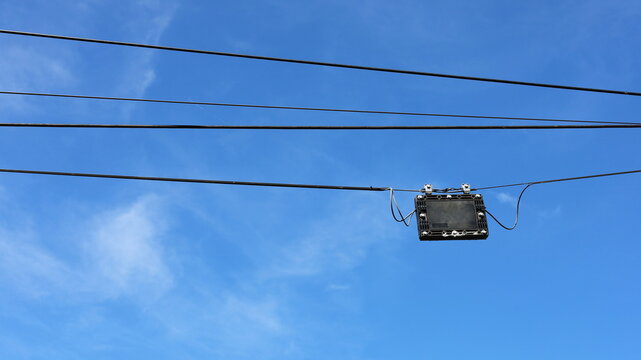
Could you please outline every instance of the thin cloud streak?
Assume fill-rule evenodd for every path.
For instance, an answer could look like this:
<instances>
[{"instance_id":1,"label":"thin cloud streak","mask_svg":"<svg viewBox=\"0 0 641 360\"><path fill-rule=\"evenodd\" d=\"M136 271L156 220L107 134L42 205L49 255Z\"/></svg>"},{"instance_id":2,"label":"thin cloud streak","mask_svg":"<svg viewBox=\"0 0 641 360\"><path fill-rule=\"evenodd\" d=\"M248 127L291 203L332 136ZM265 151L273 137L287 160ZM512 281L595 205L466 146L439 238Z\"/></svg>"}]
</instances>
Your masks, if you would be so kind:
<instances>
[{"instance_id":1,"label":"thin cloud streak","mask_svg":"<svg viewBox=\"0 0 641 360\"><path fill-rule=\"evenodd\" d=\"M102 213L93 223L91 233L78 237L83 241L87 240L84 253L77 256L77 261L66 260L57 256L43 245L47 237L38 233L38 229L31 229L18 233L0 229L0 277L8 287L30 297L41 297L48 296L59 298L72 294L85 297L92 302L98 302L111 298L126 297L132 300L148 299L159 296L169 290L173 283L173 277L164 259L162 245L158 239L162 234L161 218L150 209L158 207L157 200L152 197L137 199L132 205Z\"/></svg>"},{"instance_id":2,"label":"thin cloud streak","mask_svg":"<svg viewBox=\"0 0 641 360\"><path fill-rule=\"evenodd\" d=\"M496 196L496 197L501 203L505 203L514 205L516 206L517 201L516 197L504 192L499 192Z\"/></svg>"},{"instance_id":3,"label":"thin cloud streak","mask_svg":"<svg viewBox=\"0 0 641 360\"><path fill-rule=\"evenodd\" d=\"M78 276L63 262L35 242L32 234L11 232L0 228L0 280L16 291L25 295L36 298L46 296L70 286L78 285Z\"/></svg>"},{"instance_id":4,"label":"thin cloud streak","mask_svg":"<svg viewBox=\"0 0 641 360\"><path fill-rule=\"evenodd\" d=\"M136 20L128 25L133 38L148 43L158 43L162 35L170 24L178 7L177 3L172 1L154 0L139 0L135 2L137 8L142 8L144 14L151 14L151 16ZM155 51L134 51L131 58L128 60L128 64L121 82L117 89L117 93L137 97L143 96L156 79L156 71L154 67L153 62L155 55ZM126 104L124 107L124 116L129 117L137 104Z\"/></svg>"},{"instance_id":5,"label":"thin cloud streak","mask_svg":"<svg viewBox=\"0 0 641 360\"><path fill-rule=\"evenodd\" d=\"M125 294L135 296L157 296L167 291L172 286L173 277L164 260L162 247L157 238L163 231L162 221L152 210L158 206L159 199L152 197L146 197L140 199L130 206L99 216L96 222L96 229L91 236L92 240L86 250L91 263L95 264L96 276L102 279L98 290L114 296Z\"/></svg>"},{"instance_id":6,"label":"thin cloud streak","mask_svg":"<svg viewBox=\"0 0 641 360\"><path fill-rule=\"evenodd\" d=\"M39 49L24 46L12 45L4 45L3 54L0 58L0 88L29 90L65 87L76 82L76 78L71 70L72 64L70 60L61 55L52 55ZM7 96L0 96L0 110L20 113L36 110L30 104L29 100L25 97Z\"/></svg>"}]
</instances>

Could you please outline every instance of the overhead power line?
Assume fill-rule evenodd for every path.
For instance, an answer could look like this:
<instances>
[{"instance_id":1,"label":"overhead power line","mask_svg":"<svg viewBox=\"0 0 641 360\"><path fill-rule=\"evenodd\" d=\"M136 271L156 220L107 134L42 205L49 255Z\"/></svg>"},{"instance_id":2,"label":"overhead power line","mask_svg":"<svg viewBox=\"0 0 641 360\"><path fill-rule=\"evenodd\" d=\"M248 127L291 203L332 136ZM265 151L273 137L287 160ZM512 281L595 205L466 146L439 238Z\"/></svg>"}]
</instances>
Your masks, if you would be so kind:
<instances>
[{"instance_id":1,"label":"overhead power line","mask_svg":"<svg viewBox=\"0 0 641 360\"><path fill-rule=\"evenodd\" d=\"M269 187L295 188L314 189L344 190L357 191L373 191L377 192L386 191L390 191L390 207L394 220L398 222L403 222L406 226L410 225L411 217L417 211L415 210L404 216L398 205L394 196L394 191L415 192L420 194L424 190L414 189L397 189L390 187L379 187L323 185L313 184L278 183L203 179L185 178L156 177L124 175L89 173L67 172L34 170L12 169L0 169L1 173L12 173L38 175L45 175L75 177L116 179L147 181L193 183ZM500 222L495 216L486 209L482 210L491 217L502 227L508 230L514 230L518 223L521 199L525 191L532 185L556 182L577 180L637 173L641 173L641 169L618 172L598 174L566 178L554 179L512 184L491 186L472 189L474 191L485 190L505 187L525 185L518 197L516 212L516 218L514 224L509 227ZM438 193L456 192L454 188L448 188L444 189L433 189Z\"/></svg>"},{"instance_id":2,"label":"overhead power line","mask_svg":"<svg viewBox=\"0 0 641 360\"><path fill-rule=\"evenodd\" d=\"M15 173L41 175L100 178L153 181L215 184L230 185L301 188L367 191L388 191L423 192L423 189L400 189L389 187L357 186L345 186L325 185L303 184L283 183L261 182L218 180L183 178L158 177L123 175L89 173L67 172L34 170L12 169L0 169L0 172L7 173ZM564 178L543 180L519 183L473 188L472 191L476 191L517 186L526 186L538 184L580 180L594 178L616 176L630 174L641 173L641 169L606 173ZM451 188L444 189L434 189L433 192L456 192L457 189Z\"/></svg>"},{"instance_id":3,"label":"overhead power line","mask_svg":"<svg viewBox=\"0 0 641 360\"><path fill-rule=\"evenodd\" d=\"M524 186L517 199L515 220L512 226L507 226L500 221L487 209L484 210L498 225L507 230L514 230L517 226L519 222L519 216L521 200L526 190L534 185L558 182L570 181L604 177L621 175L637 173L641 173L641 170L633 170L629 171L599 174L557 179L535 181L531 182L502 185L491 186L471 189L475 191L517 186Z\"/></svg>"},{"instance_id":4,"label":"overhead power line","mask_svg":"<svg viewBox=\"0 0 641 360\"><path fill-rule=\"evenodd\" d=\"M325 126L309 125L218 125L180 125L148 124L84 124L62 123L0 123L0 127L54 128L88 128L111 129L146 129L187 130L560 130L564 129L571 130L586 129L641 128L641 124L621 125L608 124L594 125L513 125L500 126L498 125L462 126L424 126L420 125L400 126L393 125L371 126L364 126L358 125L354 126L334 125Z\"/></svg>"},{"instance_id":5,"label":"overhead power line","mask_svg":"<svg viewBox=\"0 0 641 360\"><path fill-rule=\"evenodd\" d=\"M170 182L195 183L211 184L230 185L294 188L319 189L341 190L362 191L389 191L391 187L354 186L321 185L311 184L278 183L266 182L237 181L185 178L155 177L106 174L67 172L49 171L31 170L9 169L0 169L0 172L7 173L15 173L41 175L47 175L76 177L99 178L149 181ZM400 191L421 192L418 190L406 189L395 190Z\"/></svg>"},{"instance_id":6,"label":"overhead power line","mask_svg":"<svg viewBox=\"0 0 641 360\"><path fill-rule=\"evenodd\" d=\"M352 69L391 73L435 77L506 84L567 90L637 96L641 96L639 92L583 87L577 86L553 84L501 79L440 73L369 66L335 63L310 60L265 56L248 54L226 52L194 49L156 45L78 37L66 36L61 35L40 33L0 29L0 33L45 38L103 44L171 51L202 54L260 60L321 66L328 67Z\"/></svg>"},{"instance_id":7,"label":"overhead power line","mask_svg":"<svg viewBox=\"0 0 641 360\"><path fill-rule=\"evenodd\" d=\"M323 112L357 113L364 114L394 115L407 116L432 117L461 118L500 120L535 121L550 122L581 123L610 124L639 124L641 123L614 121L602 121L571 119L547 118L524 117L502 116L476 115L435 113L390 111L359 109L331 108L287 106L229 103L213 102L142 98L114 97L71 94L29 92L7 91L0 91L0 94L9 95L36 96L45 97L68 98L91 100L99 100L156 103L209 106L252 108L284 110L318 111Z\"/></svg>"},{"instance_id":8,"label":"overhead power line","mask_svg":"<svg viewBox=\"0 0 641 360\"><path fill-rule=\"evenodd\" d=\"M500 188L519 186L527 186L532 185L559 182L572 181L586 179L612 176L623 175L628 174L641 173L641 169L637 170L633 170L617 172L610 173L606 173L573 177L556 179L535 181L518 183L502 185L498 185L482 187L471 189L474 191L493 189Z\"/></svg>"}]
</instances>

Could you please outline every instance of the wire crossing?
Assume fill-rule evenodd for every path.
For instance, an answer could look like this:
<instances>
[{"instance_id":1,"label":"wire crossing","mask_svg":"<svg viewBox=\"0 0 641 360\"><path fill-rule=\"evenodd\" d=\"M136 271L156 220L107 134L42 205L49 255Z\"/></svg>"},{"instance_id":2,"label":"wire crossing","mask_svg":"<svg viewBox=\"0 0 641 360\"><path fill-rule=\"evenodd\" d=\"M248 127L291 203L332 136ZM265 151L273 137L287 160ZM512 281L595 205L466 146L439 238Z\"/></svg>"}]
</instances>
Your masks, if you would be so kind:
<instances>
[{"instance_id":1,"label":"wire crossing","mask_svg":"<svg viewBox=\"0 0 641 360\"><path fill-rule=\"evenodd\" d=\"M52 128L86 128L109 129L154 129L158 130L162 129L169 130L344 130L348 131L361 130L556 130L603 129L610 129L641 128L641 124L623 125L606 124L596 125L506 125L500 126L496 125L462 126L424 126L420 125L400 126L395 125L367 126L355 125L357 126L331 125L327 126L321 125L245 125L210 125L134 124L95 124L51 123L0 123L0 127Z\"/></svg>"},{"instance_id":2,"label":"wire crossing","mask_svg":"<svg viewBox=\"0 0 641 360\"><path fill-rule=\"evenodd\" d=\"M589 92L636 96L641 96L640 92L584 87L578 86L543 83L462 75L440 73L379 67L337 63L308 60L257 55L227 52L174 47L137 43L78 37L50 34L0 29L0 33L25 36L82 42L123 46L160 50L241 58L259 60L310 65L381 72L411 75L444 78L484 82L556 89Z\"/></svg>"},{"instance_id":3,"label":"wire crossing","mask_svg":"<svg viewBox=\"0 0 641 360\"><path fill-rule=\"evenodd\" d=\"M462 118L477 119L500 120L534 121L547 122L582 123L609 124L641 124L632 122L583 120L575 119L542 118L503 116L476 115L454 114L392 111L357 109L335 108L304 107L251 104L228 103L163 99L115 97L84 95L76 94L44 93L34 92L0 91L0 94L7 95L35 96L44 97L69 98L91 100L124 101L129 102L157 103L208 106L251 108L286 110L350 113L408 116L429 117Z\"/></svg>"}]
</instances>

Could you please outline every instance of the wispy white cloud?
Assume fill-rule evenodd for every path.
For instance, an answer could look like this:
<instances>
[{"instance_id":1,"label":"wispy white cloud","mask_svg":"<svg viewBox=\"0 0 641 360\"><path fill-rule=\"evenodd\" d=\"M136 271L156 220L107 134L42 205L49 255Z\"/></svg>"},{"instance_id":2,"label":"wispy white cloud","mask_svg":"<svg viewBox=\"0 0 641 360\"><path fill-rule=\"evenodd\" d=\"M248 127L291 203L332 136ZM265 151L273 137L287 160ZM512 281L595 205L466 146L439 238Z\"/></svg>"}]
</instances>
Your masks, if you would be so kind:
<instances>
[{"instance_id":1,"label":"wispy white cloud","mask_svg":"<svg viewBox=\"0 0 641 360\"><path fill-rule=\"evenodd\" d=\"M45 296L69 286L78 285L77 276L66 264L36 242L33 235L28 232L18 233L0 229L0 278L6 283L17 291L29 296L36 297Z\"/></svg>"},{"instance_id":2,"label":"wispy white cloud","mask_svg":"<svg viewBox=\"0 0 641 360\"><path fill-rule=\"evenodd\" d=\"M226 296L224 307L224 312L240 319L241 322L246 322L243 320L247 320L271 332L276 333L283 332L284 327L280 319L277 314L277 303L269 300L257 302L248 301L247 299L242 299L235 296Z\"/></svg>"},{"instance_id":3,"label":"wispy white cloud","mask_svg":"<svg viewBox=\"0 0 641 360\"><path fill-rule=\"evenodd\" d=\"M371 218L371 210L374 206L368 206L361 200L339 205L333 212L335 216L324 219L311 226L300 238L294 239L282 248L274 258L274 262L261 272L260 277L265 279L274 278L312 276L324 275L333 272L343 272L351 270L360 264L366 257L370 248L384 237L383 226L372 225ZM354 203L361 205L354 209Z\"/></svg>"},{"instance_id":4,"label":"wispy white cloud","mask_svg":"<svg viewBox=\"0 0 641 360\"><path fill-rule=\"evenodd\" d=\"M504 192L499 192L496 196L496 197L500 202L505 203L516 205L517 200L514 196Z\"/></svg>"},{"instance_id":5,"label":"wispy white cloud","mask_svg":"<svg viewBox=\"0 0 641 360\"><path fill-rule=\"evenodd\" d=\"M81 72L82 67L75 63L74 53L69 52L70 45L65 43L57 43L53 51L49 48L34 47L28 43L14 43L8 42L2 45L2 55L0 59L0 88L20 91L59 90L80 83L80 79L90 78ZM177 2L173 0L137 0L128 5L131 15L129 22L121 25L128 39L142 42L157 43L171 22L177 9ZM120 74L113 92L127 96L142 96L158 77L153 64L154 51L136 51L126 58L116 61L115 71ZM94 16L101 16L102 2L83 2L82 5L69 4L69 13L79 17L77 24L92 23ZM33 110L31 98L14 96L1 96L0 101L0 110L22 112ZM123 106L125 116L129 114L135 105L129 104ZM81 32L84 30L75 26L73 32Z\"/></svg>"},{"instance_id":6,"label":"wispy white cloud","mask_svg":"<svg viewBox=\"0 0 641 360\"><path fill-rule=\"evenodd\" d=\"M157 42L160 38L162 34L172 21L174 14L178 7L177 1L169 0L139 0L135 2L138 7L145 11L145 15L149 16L145 22L136 22L135 26L145 30L143 40L147 42Z\"/></svg>"},{"instance_id":7,"label":"wispy white cloud","mask_svg":"<svg viewBox=\"0 0 641 360\"><path fill-rule=\"evenodd\" d=\"M3 234L0 238L0 275L6 284L31 296L50 296L59 299L71 298L92 304L119 299L140 305L145 315L157 321L171 338L212 354L242 358L260 352L269 358L296 351L306 339L299 333L302 325L296 314L301 310L291 306L304 294L289 280L308 279L318 280L320 296L328 296L332 293L350 291L350 286L343 276L365 261L371 248L387 236L380 227L372 226L371 204L349 198L336 204L334 216L316 221L309 235L289 239L284 247L279 242L275 256L244 270L242 281L206 285L179 280L180 272L174 266L182 266L169 261L163 243L168 231L163 213L168 200L154 195L139 198L127 204L102 211L84 226L79 226L82 233L74 237L76 245L83 244L75 259L62 256L45 246L46 236L34 230L18 238ZM99 315L89 313L90 317L72 320L69 326L78 331L84 331L103 321ZM277 292L273 286L281 283Z\"/></svg>"},{"instance_id":8,"label":"wispy white cloud","mask_svg":"<svg viewBox=\"0 0 641 360\"><path fill-rule=\"evenodd\" d=\"M163 223L153 211L158 205L159 199L155 197L145 197L126 207L100 215L95 221L93 233L86 249L90 262L95 266L96 276L103 280L98 282L99 290L104 291L110 295L117 295L124 294L136 296L143 294L147 296L160 294L166 291L171 287L173 280L171 273L164 261L162 247L158 239L164 228Z\"/></svg>"},{"instance_id":9,"label":"wispy white cloud","mask_svg":"<svg viewBox=\"0 0 641 360\"><path fill-rule=\"evenodd\" d=\"M162 35L170 24L178 7L176 2L169 0L138 0L133 5L146 17L135 17L127 26L132 40L153 44L158 43ZM151 51L137 52L127 62L127 66L122 78L121 83L117 89L117 93L137 97L143 96L147 89L155 82L157 75L153 63L155 52ZM125 115L129 116L135 104L128 104L125 108Z\"/></svg>"},{"instance_id":10,"label":"wispy white cloud","mask_svg":"<svg viewBox=\"0 0 641 360\"><path fill-rule=\"evenodd\" d=\"M20 233L0 229L0 277L7 286L28 296L38 297L45 296L63 297L70 294L87 296L96 301L119 296L125 296L135 300L157 296L171 288L174 279L164 258L162 245L158 239L164 230L160 216L155 209L159 207L159 200L151 196L139 199L127 206L106 212L96 217L88 234L78 237L82 242L86 241L84 254L78 254L76 261L60 257L44 245L47 240L46 235L38 233L38 229L28 229ZM76 246L81 248L81 242Z\"/></svg>"},{"instance_id":11,"label":"wispy white cloud","mask_svg":"<svg viewBox=\"0 0 641 360\"><path fill-rule=\"evenodd\" d=\"M176 288L176 275L168 261L162 239L167 228L163 214L164 200L157 195L147 195L139 198L123 206L119 206L100 212L84 225L75 226L81 232L72 237L72 246L79 250L64 256L58 251L45 246L50 239L36 227L19 232L10 232L0 226L0 286L6 291L14 292L33 299L44 298L48 301L80 301L87 304L99 304L117 299L140 305L147 315L160 321L169 335L187 342L195 341L201 348L222 354L242 354L271 348L275 339L281 339L290 332L282 316L283 306L286 299L271 295L263 288L251 287L249 294L234 285L217 289L200 286L196 289ZM99 314L89 312L86 317L71 319L66 328L84 331L104 321ZM209 349L214 343L216 349Z\"/></svg>"},{"instance_id":12,"label":"wispy white cloud","mask_svg":"<svg viewBox=\"0 0 641 360\"><path fill-rule=\"evenodd\" d=\"M350 285L342 284L337 284L331 283L327 286L327 290L332 291L346 291L351 290L352 287Z\"/></svg>"},{"instance_id":13,"label":"wispy white cloud","mask_svg":"<svg viewBox=\"0 0 641 360\"><path fill-rule=\"evenodd\" d=\"M182 294L174 293L153 306L146 309L146 313L151 316L164 327L169 338L189 345L190 348L216 355L215 358L250 358L252 354L261 353L264 358L273 358L273 353L282 352L294 335L293 330L285 320L283 314L286 310L282 299L264 294L252 296L243 295L238 291L207 289L200 288L196 293Z\"/></svg>"},{"instance_id":14,"label":"wispy white cloud","mask_svg":"<svg viewBox=\"0 0 641 360\"><path fill-rule=\"evenodd\" d=\"M558 204L554 207L549 209L539 210L538 215L542 218L549 218L561 216L562 213L562 209L560 204Z\"/></svg>"},{"instance_id":15,"label":"wispy white cloud","mask_svg":"<svg viewBox=\"0 0 641 360\"><path fill-rule=\"evenodd\" d=\"M0 88L17 91L36 91L56 87L61 87L75 83L75 77L71 69L72 63L70 59L60 54L50 54L36 48L14 45L4 45L0 59ZM27 98L15 96L1 96L0 101L0 111L9 111L23 112L31 109Z\"/></svg>"},{"instance_id":16,"label":"wispy white cloud","mask_svg":"<svg viewBox=\"0 0 641 360\"><path fill-rule=\"evenodd\" d=\"M332 207L333 216L316 220L298 236L280 240L267 248L255 249L259 253L265 251L271 254L239 270L242 276L239 280L206 285L189 284L195 288L188 289L183 286L167 294L158 306L147 311L164 325L171 337L178 341L190 342L192 347L205 349L222 357L243 358L260 352L264 358L276 358L280 356L295 354L309 339L302 329L320 331L327 326L320 318L317 325L311 326L300 320L300 312L305 310L295 305L313 292L315 297L326 297L329 302L340 292L350 295L350 301L333 305L338 306L350 306L359 301L350 294L349 274L366 260L372 248L390 236L383 225L378 226L372 223L372 200L354 195L339 201ZM315 284L316 289L298 288L300 283Z\"/></svg>"}]
</instances>

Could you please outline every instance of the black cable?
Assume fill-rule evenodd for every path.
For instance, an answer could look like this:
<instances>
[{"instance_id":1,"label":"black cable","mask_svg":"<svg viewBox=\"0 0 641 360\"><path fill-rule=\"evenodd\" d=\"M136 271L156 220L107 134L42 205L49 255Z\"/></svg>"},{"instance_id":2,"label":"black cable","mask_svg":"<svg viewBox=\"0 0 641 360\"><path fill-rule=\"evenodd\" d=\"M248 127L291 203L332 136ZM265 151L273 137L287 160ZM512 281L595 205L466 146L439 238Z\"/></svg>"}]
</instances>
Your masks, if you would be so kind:
<instances>
[{"instance_id":1,"label":"black cable","mask_svg":"<svg viewBox=\"0 0 641 360\"><path fill-rule=\"evenodd\" d=\"M54 39L75 41L133 47L142 48L192 53L212 55L271 61L331 67L363 70L392 73L435 77L476 81L527 86L550 88L579 91L615 94L622 95L641 96L641 93L636 92L563 85L531 82L481 77L408 70L367 66L335 63L307 60L275 57L236 53L193 49L136 43L106 40L39 33L0 29L0 33Z\"/></svg>"},{"instance_id":2,"label":"black cable","mask_svg":"<svg viewBox=\"0 0 641 360\"><path fill-rule=\"evenodd\" d=\"M292 126L284 125L174 125L152 124L74 124L52 123L0 123L0 127L27 127L50 128L90 128L113 129L149 129L216 130L318 130L531 130L554 129L594 129L617 128L641 128L641 124L625 125L615 125L611 124L595 125L515 125L451 126L424 126L420 125L402 126L393 125L375 126L354 126L334 125L330 126L304 125L296 125Z\"/></svg>"},{"instance_id":3,"label":"black cable","mask_svg":"<svg viewBox=\"0 0 641 360\"><path fill-rule=\"evenodd\" d=\"M637 170L633 170L610 173L597 174L582 176L556 179L535 181L529 182L500 185L482 187L471 189L474 191L493 189L500 188L518 186L540 184L558 182L569 181L594 178L613 176L629 174L637 173L641 173L641 169Z\"/></svg>"},{"instance_id":4,"label":"black cable","mask_svg":"<svg viewBox=\"0 0 641 360\"><path fill-rule=\"evenodd\" d=\"M105 178L114 179L137 180L171 182L196 183L231 185L253 186L274 187L301 188L314 189L349 190L353 191L388 191L390 187L375 187L322 185L283 183L258 182L219 180L182 178L155 177L123 175L105 174L66 172L31 170L9 169L0 169L0 172L7 173L14 173L78 177ZM420 192L420 190L403 189L402 191Z\"/></svg>"},{"instance_id":5,"label":"black cable","mask_svg":"<svg viewBox=\"0 0 641 360\"><path fill-rule=\"evenodd\" d=\"M390 197L390 208L393 218L397 222L402 222L405 226L409 227L411 224L411 219L412 215L417 211L415 209L406 215L404 215L397 202L394 193L395 189L389 187ZM396 214L394 206L396 207L396 211L398 212L399 217L398 219Z\"/></svg>"},{"instance_id":6,"label":"black cable","mask_svg":"<svg viewBox=\"0 0 641 360\"><path fill-rule=\"evenodd\" d=\"M498 220L489 210L485 209L484 212L488 214L496 223L502 227L507 230L514 230L518 224L519 218L520 207L521 199L524 193L530 186L535 185L533 184L528 184L523 188L518 197L517 203L516 206L516 216L514 224L510 227L505 226L505 225Z\"/></svg>"},{"instance_id":7,"label":"black cable","mask_svg":"<svg viewBox=\"0 0 641 360\"><path fill-rule=\"evenodd\" d=\"M136 102L157 103L212 106L233 107L290 110L317 111L328 112L360 113L365 114L395 115L408 116L436 117L457 118L465 118L499 120L535 121L554 122L583 123L608 124L641 124L632 122L599 121L570 119L542 118L499 116L454 114L432 113L388 111L359 109L329 108L301 107L252 104L226 103L161 99L136 98L82 95L72 94L46 93L29 92L7 91L0 91L0 94L9 95L37 96L48 97L68 98L119 101Z\"/></svg>"},{"instance_id":8,"label":"black cable","mask_svg":"<svg viewBox=\"0 0 641 360\"><path fill-rule=\"evenodd\" d=\"M521 199L526 190L533 185L539 184L586 179L593 178L628 174L637 173L641 173L641 170L633 170L629 171L620 172L599 174L575 177L547 180L537 181L525 183L512 184L493 186L471 189L475 191L492 189L515 186L519 186L526 185L519 194L516 206L516 216L514 224L509 228L502 223L487 209L484 210L497 224L507 230L514 230L518 224Z\"/></svg>"},{"instance_id":9,"label":"black cable","mask_svg":"<svg viewBox=\"0 0 641 360\"><path fill-rule=\"evenodd\" d=\"M390 191L390 207L394 220L398 222L403 222L406 226L410 226L411 217L415 212L415 210L404 216L394 197L394 191L415 192L421 193L423 190L407 189L394 189L390 187L375 187L322 185L308 184L258 182L202 179L157 177L122 175L49 171L33 170L11 169L0 169L1 173L11 173L60 176L134 180L170 182L195 183L231 185L297 188L320 189L363 191ZM513 230L518 224L521 199L525 191L532 185L564 181L569 181L592 178L638 173L641 173L640 169L620 172L599 174L567 178L556 179L514 184L492 186L488 187L474 188L474 191L506 187L526 185L518 197L515 222L512 227L508 227L503 224L490 212L486 209L483 210L499 224L499 225L507 230ZM438 189L437 192L449 192L454 188ZM393 204L395 204L400 218L397 218ZM409 222L405 221L410 218Z\"/></svg>"}]
</instances>

